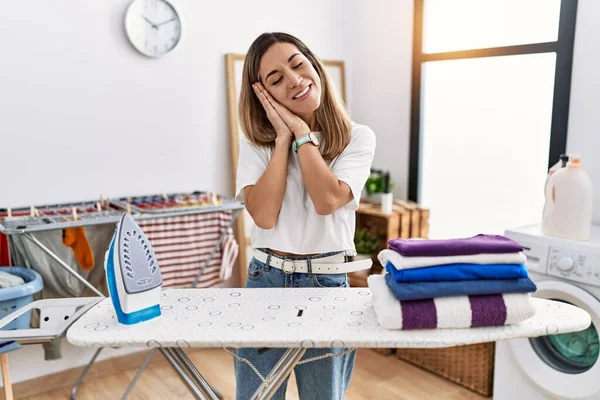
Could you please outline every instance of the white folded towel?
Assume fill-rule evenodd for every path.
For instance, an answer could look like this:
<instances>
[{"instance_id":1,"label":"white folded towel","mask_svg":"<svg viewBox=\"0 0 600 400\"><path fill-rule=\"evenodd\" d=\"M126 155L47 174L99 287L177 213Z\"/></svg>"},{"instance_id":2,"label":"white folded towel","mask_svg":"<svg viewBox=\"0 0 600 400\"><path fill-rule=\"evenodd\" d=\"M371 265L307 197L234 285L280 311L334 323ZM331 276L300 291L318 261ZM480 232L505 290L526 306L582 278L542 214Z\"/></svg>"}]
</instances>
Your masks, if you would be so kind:
<instances>
[{"instance_id":1,"label":"white folded towel","mask_svg":"<svg viewBox=\"0 0 600 400\"><path fill-rule=\"evenodd\" d=\"M516 324L530 318L536 313L529 293L519 293L488 295L442 297L430 299L399 301L387 285L383 275L370 275L368 279L368 285L372 295L372 301L379 324L385 329L423 329L446 328L464 328L490 326L498 326Z\"/></svg>"},{"instance_id":2,"label":"white folded towel","mask_svg":"<svg viewBox=\"0 0 600 400\"><path fill-rule=\"evenodd\" d=\"M412 257L404 256L390 249L384 249L379 252L378 257L381 265L385 267L388 262L392 263L395 268L399 270L404 269L434 266L459 263L472 264L526 264L526 257L522 252L516 253L487 253L472 255L446 256L434 256L424 257L426 256Z\"/></svg>"}]
</instances>

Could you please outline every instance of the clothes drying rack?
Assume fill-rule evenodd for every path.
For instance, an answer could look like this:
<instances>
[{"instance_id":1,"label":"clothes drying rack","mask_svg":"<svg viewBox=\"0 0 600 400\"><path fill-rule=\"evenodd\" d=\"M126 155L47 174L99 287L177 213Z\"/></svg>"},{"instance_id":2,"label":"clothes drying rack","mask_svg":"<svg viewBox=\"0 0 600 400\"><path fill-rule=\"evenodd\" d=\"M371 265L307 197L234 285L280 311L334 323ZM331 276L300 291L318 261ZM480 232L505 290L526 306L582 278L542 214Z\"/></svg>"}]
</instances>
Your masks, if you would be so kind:
<instances>
[{"instance_id":1,"label":"clothes drying rack","mask_svg":"<svg viewBox=\"0 0 600 400\"><path fill-rule=\"evenodd\" d=\"M22 235L33 243L70 274L100 297L105 297L102 293L36 238L31 233L104 224L117 224L124 212L129 213L136 221L170 217L214 213L231 210L232 217L227 226L223 228L218 239L208 254L190 287L195 288L201 276L215 254L219 250L228 231L240 212L245 205L231 197L205 191L195 191L190 193L165 193L158 195L128 196L115 199L101 198L97 201L87 201L40 205L28 208L0 209L0 233L7 235ZM185 384L189 375L185 373L192 364L183 351L176 359L165 349L159 348L161 352ZM76 399L77 390L103 348L99 347L74 384L71 391L71 399ZM147 355L123 395L122 400L128 396L150 361L156 349L152 349Z\"/></svg>"}]
</instances>

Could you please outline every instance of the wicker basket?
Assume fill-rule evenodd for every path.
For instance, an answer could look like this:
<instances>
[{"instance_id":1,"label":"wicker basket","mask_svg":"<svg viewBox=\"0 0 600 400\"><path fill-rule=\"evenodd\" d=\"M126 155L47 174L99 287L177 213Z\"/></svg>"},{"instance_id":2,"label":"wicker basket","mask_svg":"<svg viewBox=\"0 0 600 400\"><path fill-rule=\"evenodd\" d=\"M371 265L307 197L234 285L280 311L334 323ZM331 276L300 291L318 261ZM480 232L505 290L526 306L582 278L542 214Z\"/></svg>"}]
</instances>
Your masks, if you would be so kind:
<instances>
[{"instance_id":1,"label":"wicker basket","mask_svg":"<svg viewBox=\"0 0 600 400\"><path fill-rule=\"evenodd\" d=\"M435 349L396 349L396 357L443 377L486 397L491 397L493 392L494 357L495 347L494 343L479 344Z\"/></svg>"},{"instance_id":2,"label":"wicker basket","mask_svg":"<svg viewBox=\"0 0 600 400\"><path fill-rule=\"evenodd\" d=\"M371 348L373 351L384 356L390 356L394 354L396 349L390 348Z\"/></svg>"}]
</instances>

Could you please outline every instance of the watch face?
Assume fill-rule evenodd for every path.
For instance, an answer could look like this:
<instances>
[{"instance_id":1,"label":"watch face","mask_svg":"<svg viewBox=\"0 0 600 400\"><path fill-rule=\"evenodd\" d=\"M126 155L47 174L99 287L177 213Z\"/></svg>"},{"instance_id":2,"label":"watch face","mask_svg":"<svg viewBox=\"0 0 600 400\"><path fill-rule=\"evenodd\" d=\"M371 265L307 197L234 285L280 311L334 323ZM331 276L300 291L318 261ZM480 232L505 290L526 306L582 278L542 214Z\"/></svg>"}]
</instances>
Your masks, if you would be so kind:
<instances>
[{"instance_id":1,"label":"watch face","mask_svg":"<svg viewBox=\"0 0 600 400\"><path fill-rule=\"evenodd\" d=\"M125 20L125 29L130 41L135 48L143 54L150 57L157 57L165 54L174 49L181 37L181 21L174 7L167 0L133 0L127 10Z\"/></svg>"},{"instance_id":2,"label":"watch face","mask_svg":"<svg viewBox=\"0 0 600 400\"><path fill-rule=\"evenodd\" d=\"M320 143L318 137L316 135L312 134L311 133L311 138L314 145L319 146Z\"/></svg>"}]
</instances>

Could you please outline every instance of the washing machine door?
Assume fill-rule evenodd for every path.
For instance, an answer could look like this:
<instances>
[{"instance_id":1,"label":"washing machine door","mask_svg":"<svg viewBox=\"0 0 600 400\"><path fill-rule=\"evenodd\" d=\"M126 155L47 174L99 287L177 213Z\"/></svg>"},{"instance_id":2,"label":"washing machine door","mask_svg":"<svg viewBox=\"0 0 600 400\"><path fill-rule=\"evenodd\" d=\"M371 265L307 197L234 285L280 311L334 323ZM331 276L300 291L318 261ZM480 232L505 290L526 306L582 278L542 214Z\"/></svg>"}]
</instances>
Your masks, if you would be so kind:
<instances>
[{"instance_id":1,"label":"washing machine door","mask_svg":"<svg viewBox=\"0 0 600 400\"><path fill-rule=\"evenodd\" d=\"M552 326L545 328L550 335L532 339L524 339L512 340L508 342L510 348L523 374L528 377L537 386L553 398L568 399L600 399L600 371L598 335L597 327L600 327L600 300L581 288L561 281L548 280L536 282L538 289L534 296L569 303L582 308L590 314L592 319L592 325L586 330L568 334L552 335Z\"/></svg>"}]
</instances>

